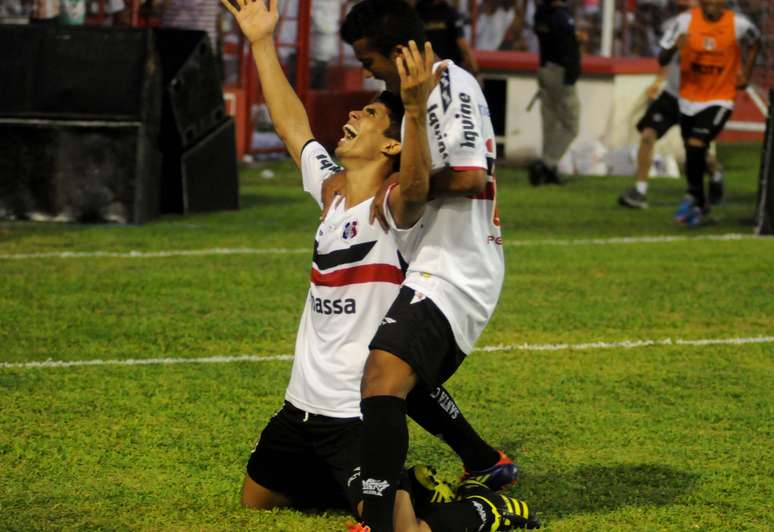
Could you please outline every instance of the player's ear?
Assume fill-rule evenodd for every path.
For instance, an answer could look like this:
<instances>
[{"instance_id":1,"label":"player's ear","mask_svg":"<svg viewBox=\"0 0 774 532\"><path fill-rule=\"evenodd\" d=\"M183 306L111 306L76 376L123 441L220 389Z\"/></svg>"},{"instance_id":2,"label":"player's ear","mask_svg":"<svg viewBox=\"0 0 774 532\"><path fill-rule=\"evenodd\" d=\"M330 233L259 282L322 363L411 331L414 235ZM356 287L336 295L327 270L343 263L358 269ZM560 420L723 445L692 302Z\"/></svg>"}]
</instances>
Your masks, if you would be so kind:
<instances>
[{"instance_id":1,"label":"player's ear","mask_svg":"<svg viewBox=\"0 0 774 532\"><path fill-rule=\"evenodd\" d=\"M394 139L387 139L381 150L384 155L391 156L396 156L401 152L402 146L401 142Z\"/></svg>"}]
</instances>

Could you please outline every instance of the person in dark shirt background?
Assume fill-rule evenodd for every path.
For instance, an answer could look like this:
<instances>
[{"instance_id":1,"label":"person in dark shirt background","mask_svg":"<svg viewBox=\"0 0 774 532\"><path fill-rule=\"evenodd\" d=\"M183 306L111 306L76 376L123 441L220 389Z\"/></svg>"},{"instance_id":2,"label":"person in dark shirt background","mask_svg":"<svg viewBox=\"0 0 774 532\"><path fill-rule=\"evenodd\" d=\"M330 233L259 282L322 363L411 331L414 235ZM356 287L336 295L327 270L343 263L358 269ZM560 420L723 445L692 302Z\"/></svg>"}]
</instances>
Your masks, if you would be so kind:
<instances>
[{"instance_id":1,"label":"person in dark shirt background","mask_svg":"<svg viewBox=\"0 0 774 532\"><path fill-rule=\"evenodd\" d=\"M536 11L534 19L534 28L539 41L540 57L540 67L538 73L539 99L541 104L541 111L543 135L543 148L541 158L529 166L529 182L535 186L542 184L562 184L557 169L559 161L578 133L580 105L575 84L580 74L580 51L573 17L565 2L561 0L543 0Z\"/></svg>"},{"instance_id":2,"label":"person in dark shirt background","mask_svg":"<svg viewBox=\"0 0 774 532\"><path fill-rule=\"evenodd\" d=\"M444 0L418 0L414 8L424 23L426 36L439 58L452 60L456 64L464 68L474 75L478 77L478 66L464 34L464 21L457 11Z\"/></svg>"}]
</instances>

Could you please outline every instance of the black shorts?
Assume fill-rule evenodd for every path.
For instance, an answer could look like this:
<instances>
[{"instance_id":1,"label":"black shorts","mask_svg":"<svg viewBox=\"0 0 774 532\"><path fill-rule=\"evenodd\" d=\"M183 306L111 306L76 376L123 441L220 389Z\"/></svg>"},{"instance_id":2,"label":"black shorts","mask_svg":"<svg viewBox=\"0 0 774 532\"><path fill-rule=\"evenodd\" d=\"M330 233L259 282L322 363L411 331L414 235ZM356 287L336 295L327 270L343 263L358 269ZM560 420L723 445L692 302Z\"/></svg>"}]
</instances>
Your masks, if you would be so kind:
<instances>
[{"instance_id":1,"label":"black shorts","mask_svg":"<svg viewBox=\"0 0 774 532\"><path fill-rule=\"evenodd\" d=\"M422 381L427 385L433 387L441 385L452 376L465 358L465 354L458 347L447 319L437 306L427 297L412 303L416 291L403 285L398 295L388 311L369 346L370 350L377 349L389 352L407 362Z\"/></svg>"},{"instance_id":2,"label":"black shorts","mask_svg":"<svg viewBox=\"0 0 774 532\"><path fill-rule=\"evenodd\" d=\"M732 111L724 107L718 106L712 106L692 116L682 114L680 120L682 138L686 141L691 138L699 139L708 145L720 134L731 115Z\"/></svg>"},{"instance_id":3,"label":"black shorts","mask_svg":"<svg viewBox=\"0 0 774 532\"><path fill-rule=\"evenodd\" d=\"M672 127L678 124L680 120L680 115L678 99L666 91L662 91L658 98L650 103L644 115L636 125L638 131L642 132L645 128L650 128L656 130L656 135L659 139Z\"/></svg>"},{"instance_id":4,"label":"black shorts","mask_svg":"<svg viewBox=\"0 0 774 532\"><path fill-rule=\"evenodd\" d=\"M355 512L357 503L362 499L362 489L360 479L360 432L362 423L360 418L341 419L307 413L295 407L286 401L281 410L274 415L262 432L259 440L248 461L247 473L252 480L270 490L281 493L291 499L294 506L303 509L340 509Z\"/></svg>"}]
</instances>

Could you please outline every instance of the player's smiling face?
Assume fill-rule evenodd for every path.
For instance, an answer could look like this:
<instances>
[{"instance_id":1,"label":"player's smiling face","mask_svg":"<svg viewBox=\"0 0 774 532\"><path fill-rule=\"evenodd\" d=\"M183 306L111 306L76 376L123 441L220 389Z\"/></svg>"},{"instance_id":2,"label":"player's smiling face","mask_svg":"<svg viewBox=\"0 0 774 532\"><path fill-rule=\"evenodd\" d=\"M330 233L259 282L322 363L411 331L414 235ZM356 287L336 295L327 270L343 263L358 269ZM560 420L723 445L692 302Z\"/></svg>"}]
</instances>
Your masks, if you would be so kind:
<instances>
[{"instance_id":1,"label":"player's smiling face","mask_svg":"<svg viewBox=\"0 0 774 532\"><path fill-rule=\"evenodd\" d=\"M344 135L339 141L335 150L336 156L344 162L348 159L358 158L356 159L376 160L382 155L389 156L397 154L400 150L400 142L385 136L385 131L390 125L390 116L387 108L383 103L375 102L367 105L361 110L349 112L349 121L342 128Z\"/></svg>"},{"instance_id":2,"label":"player's smiling face","mask_svg":"<svg viewBox=\"0 0 774 532\"><path fill-rule=\"evenodd\" d=\"M372 77L384 81L389 91L399 94L400 84L400 79L395 62L395 53L391 54L389 58L371 47L367 38L361 38L353 42L353 47L356 57L364 69L366 77Z\"/></svg>"}]
</instances>

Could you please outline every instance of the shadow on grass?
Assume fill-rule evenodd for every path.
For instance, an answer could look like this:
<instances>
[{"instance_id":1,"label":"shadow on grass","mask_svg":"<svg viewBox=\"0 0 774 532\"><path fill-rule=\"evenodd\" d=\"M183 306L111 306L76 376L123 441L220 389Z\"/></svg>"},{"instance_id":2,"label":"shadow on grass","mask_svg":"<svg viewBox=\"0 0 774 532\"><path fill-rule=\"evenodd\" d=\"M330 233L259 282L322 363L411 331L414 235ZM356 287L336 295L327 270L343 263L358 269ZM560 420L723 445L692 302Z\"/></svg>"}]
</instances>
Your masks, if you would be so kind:
<instances>
[{"instance_id":1,"label":"shadow on grass","mask_svg":"<svg viewBox=\"0 0 774 532\"><path fill-rule=\"evenodd\" d=\"M647 507L668 505L687 493L692 491L697 480L697 475L659 464L626 464L611 466L596 465L581 467L575 470L527 477L524 481L541 501L538 512L560 516L581 513L605 513L624 506L638 506Z\"/></svg>"}]
</instances>

